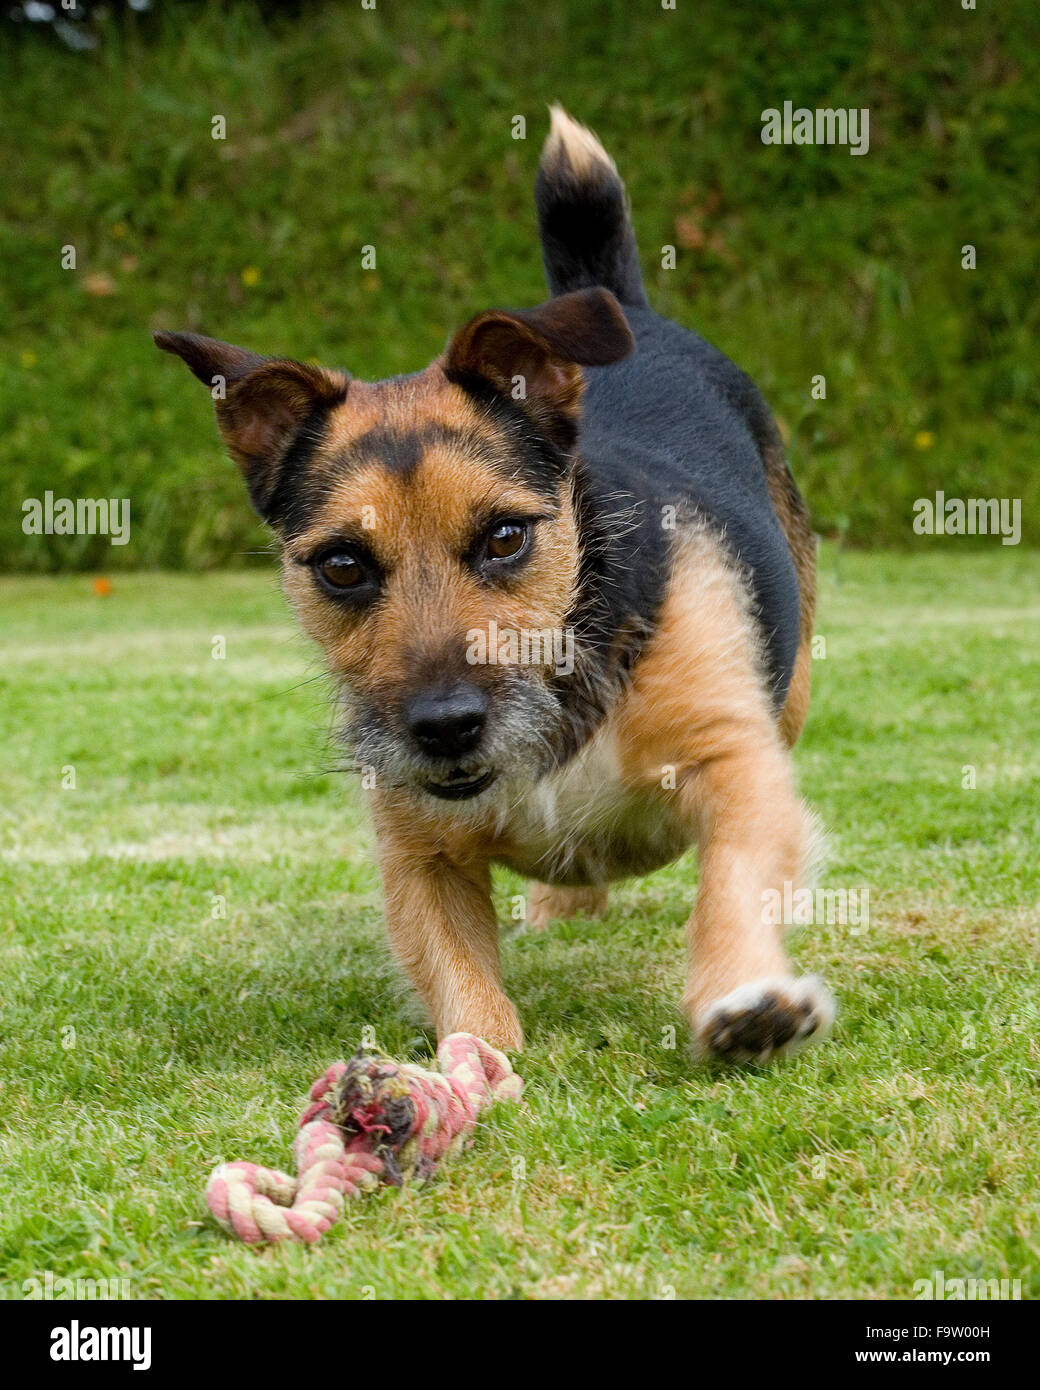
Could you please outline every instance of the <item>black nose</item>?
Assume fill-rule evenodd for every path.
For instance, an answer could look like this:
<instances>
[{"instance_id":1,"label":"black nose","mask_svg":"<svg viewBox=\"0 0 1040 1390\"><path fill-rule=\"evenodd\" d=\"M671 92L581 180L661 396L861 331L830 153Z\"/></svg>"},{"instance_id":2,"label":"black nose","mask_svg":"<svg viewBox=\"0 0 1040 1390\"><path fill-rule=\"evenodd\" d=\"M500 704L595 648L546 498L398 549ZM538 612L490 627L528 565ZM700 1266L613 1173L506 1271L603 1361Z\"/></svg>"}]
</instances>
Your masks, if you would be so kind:
<instances>
[{"instance_id":1,"label":"black nose","mask_svg":"<svg viewBox=\"0 0 1040 1390\"><path fill-rule=\"evenodd\" d=\"M423 751L431 757L457 758L473 750L479 741L485 724L489 702L487 696L474 685L460 685L446 691L426 691L412 698L405 707L405 720L409 731Z\"/></svg>"}]
</instances>

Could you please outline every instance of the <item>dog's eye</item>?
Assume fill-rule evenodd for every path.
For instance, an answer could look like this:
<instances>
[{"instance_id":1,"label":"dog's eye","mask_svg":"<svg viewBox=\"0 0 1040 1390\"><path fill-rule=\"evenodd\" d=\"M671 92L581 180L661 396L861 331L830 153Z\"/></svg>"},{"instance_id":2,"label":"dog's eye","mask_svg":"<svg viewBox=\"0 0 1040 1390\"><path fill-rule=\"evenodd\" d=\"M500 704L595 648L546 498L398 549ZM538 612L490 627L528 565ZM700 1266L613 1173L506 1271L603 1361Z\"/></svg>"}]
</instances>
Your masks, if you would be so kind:
<instances>
[{"instance_id":1,"label":"dog's eye","mask_svg":"<svg viewBox=\"0 0 1040 1390\"><path fill-rule=\"evenodd\" d=\"M369 575L361 559L351 551L343 549L321 555L314 563L315 572L326 587L339 591L354 589L364 585Z\"/></svg>"},{"instance_id":2,"label":"dog's eye","mask_svg":"<svg viewBox=\"0 0 1040 1390\"><path fill-rule=\"evenodd\" d=\"M527 544L530 528L526 522L507 521L496 524L489 533L487 543L487 557L492 560L503 560L515 558L522 553Z\"/></svg>"}]
</instances>

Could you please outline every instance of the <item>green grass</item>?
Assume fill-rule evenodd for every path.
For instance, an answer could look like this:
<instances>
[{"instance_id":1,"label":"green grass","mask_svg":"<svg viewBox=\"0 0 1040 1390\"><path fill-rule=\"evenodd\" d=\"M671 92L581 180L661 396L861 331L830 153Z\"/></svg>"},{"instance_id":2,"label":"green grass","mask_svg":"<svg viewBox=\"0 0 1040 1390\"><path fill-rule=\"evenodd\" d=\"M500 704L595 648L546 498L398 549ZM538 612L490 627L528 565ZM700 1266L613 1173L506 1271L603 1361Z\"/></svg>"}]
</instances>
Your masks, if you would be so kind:
<instances>
[{"instance_id":1,"label":"green grass","mask_svg":"<svg viewBox=\"0 0 1040 1390\"><path fill-rule=\"evenodd\" d=\"M549 101L559 99L601 133L629 184L646 278L655 306L712 339L759 382L779 418L819 528L865 544L909 545L912 501L942 488L949 496L1019 497L1034 545L1040 493L1035 423L1040 400L1034 202L1040 175L1040 14L1032 0L1006 0L966 13L955 0L904 1L761 0L753 5L564 0L532 8L509 1L303 5L303 18L263 19L251 4L164 4L153 15L103 23L96 53L71 54L27 24L0 35L1 149L8 217L0 225L0 567L16 570L227 566L259 544L231 471L222 463L205 391L150 345L150 328L197 329L274 354L321 358L367 379L422 368L470 315L495 304L530 305L545 297L530 194ZM22 502L51 490L70 497L129 497L133 539L118 551L100 537L38 538L21 533ZM790 100L796 105L870 108L871 150L860 158L843 148L763 146L761 112ZM961 247L977 246L977 270L961 269ZM61 247L76 247L77 269L61 269ZM227 140L211 139L213 116L227 118ZM376 247L377 270L362 269L363 246ZM827 400L810 397L813 376L824 375ZM676 269L661 269L666 245L677 248ZM526 139L513 139L514 117L526 118Z\"/></svg>"},{"instance_id":2,"label":"green grass","mask_svg":"<svg viewBox=\"0 0 1040 1390\"><path fill-rule=\"evenodd\" d=\"M1021 1278L1026 1297L1040 1294L1037 810L1036 690L1040 684L1038 558L1034 552L953 553L942 556L824 556L820 629L828 642L798 763L804 787L832 832L825 885L871 889L870 929L804 928L793 943L799 965L824 973L841 1000L838 1027L828 1043L774 1069L700 1070L691 1061L676 1006L683 977L683 928L697 875L692 860L616 890L608 919L504 936L505 975L527 1025L526 1105L491 1112L471 1153L425 1189L384 1192L354 1208L318 1248L251 1252L230 1242L205 1214L202 1187L216 1160L243 1156L284 1166L300 1102L313 1075L355 1046L366 1023L394 1055L427 1057L431 1038L386 954L371 843L352 784L329 773L328 716L315 658L292 629L270 575L117 575L111 597L95 597L82 577L3 581L2 713L9 738L1 774L0 1289L15 1299L29 1277L127 1278L133 1297L481 1297L637 1296L900 1297L937 1267L948 1277ZM496 882L502 908L521 882L503 874ZM211 658L213 636L226 637L226 660ZM964 766L976 768L977 788L962 789Z\"/></svg>"}]
</instances>

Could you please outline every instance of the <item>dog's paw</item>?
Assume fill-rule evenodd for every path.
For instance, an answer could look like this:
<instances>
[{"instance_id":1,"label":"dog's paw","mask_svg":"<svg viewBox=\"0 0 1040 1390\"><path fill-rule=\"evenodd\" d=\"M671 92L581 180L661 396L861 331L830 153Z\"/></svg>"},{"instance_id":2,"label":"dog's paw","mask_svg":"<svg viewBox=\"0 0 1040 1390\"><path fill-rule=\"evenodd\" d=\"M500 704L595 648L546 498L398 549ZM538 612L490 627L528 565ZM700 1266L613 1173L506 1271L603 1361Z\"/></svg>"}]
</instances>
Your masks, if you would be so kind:
<instances>
[{"instance_id":1,"label":"dog's paw","mask_svg":"<svg viewBox=\"0 0 1040 1390\"><path fill-rule=\"evenodd\" d=\"M694 1019L694 1036L699 1052L705 1057L740 1062L764 1062L791 1053L808 1042L819 1040L829 1031L835 1015L834 1000L826 986L816 976L792 977L781 976L761 979L740 986L700 1011Z\"/></svg>"}]
</instances>

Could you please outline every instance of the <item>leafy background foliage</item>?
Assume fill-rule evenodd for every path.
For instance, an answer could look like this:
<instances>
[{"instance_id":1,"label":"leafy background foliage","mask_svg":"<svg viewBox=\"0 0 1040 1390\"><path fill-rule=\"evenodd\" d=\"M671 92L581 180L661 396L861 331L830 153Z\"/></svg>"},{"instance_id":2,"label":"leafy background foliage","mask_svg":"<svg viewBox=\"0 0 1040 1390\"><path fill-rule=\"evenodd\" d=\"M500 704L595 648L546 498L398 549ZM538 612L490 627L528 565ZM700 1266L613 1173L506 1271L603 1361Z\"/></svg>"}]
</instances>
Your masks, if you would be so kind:
<instances>
[{"instance_id":1,"label":"leafy background foliage","mask_svg":"<svg viewBox=\"0 0 1040 1390\"><path fill-rule=\"evenodd\" d=\"M381 4L372 12L353 4L281 6L162 4L146 16L117 11L93 22L97 47L72 53L41 27L5 28L0 64L5 110L0 135L8 215L0 229L0 563L11 569L213 566L252 562L267 543L217 442L205 392L148 341L152 327L195 328L268 352L326 360L367 378L419 369L441 349L452 328L484 306L532 304L545 297L530 194L548 101L559 99L603 136L630 187L647 279L656 307L706 334L758 380L779 417L819 529L859 544L907 545L914 499L942 487L949 495L1021 497L1027 538L1038 509L1035 197L1040 169L1040 13L1026 0L964 12L958 4L760 2L753 6L614 3ZM102 537L25 537L20 503L50 488L58 495L131 497L132 543L119 549ZM857 159L842 147L763 146L760 111L788 99L796 105L870 107L870 153ZM809 399L813 374L827 376L827 401ZM963 244L978 247L978 270L961 269ZM663 245L677 246L677 269L659 270ZM77 247L78 269L60 269L60 248ZM361 270L362 245L377 247L378 269ZM227 141L211 139L212 116L227 117ZM527 117L527 140L511 139L513 116Z\"/></svg>"}]
</instances>

